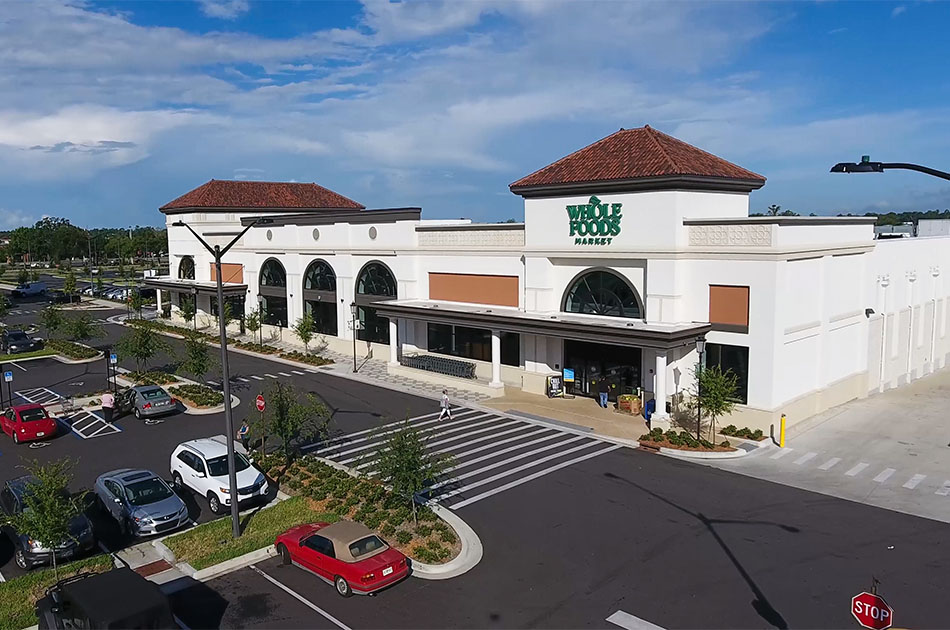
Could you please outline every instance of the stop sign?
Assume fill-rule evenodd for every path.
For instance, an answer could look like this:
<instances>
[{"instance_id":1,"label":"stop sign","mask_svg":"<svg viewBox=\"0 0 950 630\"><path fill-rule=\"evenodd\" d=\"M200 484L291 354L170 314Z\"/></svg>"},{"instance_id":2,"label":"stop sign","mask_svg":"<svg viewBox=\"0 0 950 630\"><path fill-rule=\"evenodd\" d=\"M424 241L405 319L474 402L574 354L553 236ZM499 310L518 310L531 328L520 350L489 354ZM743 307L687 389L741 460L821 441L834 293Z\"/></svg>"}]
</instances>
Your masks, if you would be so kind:
<instances>
[{"instance_id":1,"label":"stop sign","mask_svg":"<svg viewBox=\"0 0 950 630\"><path fill-rule=\"evenodd\" d=\"M893 611L881 596L867 592L863 592L851 599L851 613L863 627L875 630L883 630L891 627L893 620Z\"/></svg>"},{"instance_id":2,"label":"stop sign","mask_svg":"<svg viewBox=\"0 0 950 630\"><path fill-rule=\"evenodd\" d=\"M265 401L262 395L258 395L256 398L256 406L258 411L263 413L265 409Z\"/></svg>"}]
</instances>

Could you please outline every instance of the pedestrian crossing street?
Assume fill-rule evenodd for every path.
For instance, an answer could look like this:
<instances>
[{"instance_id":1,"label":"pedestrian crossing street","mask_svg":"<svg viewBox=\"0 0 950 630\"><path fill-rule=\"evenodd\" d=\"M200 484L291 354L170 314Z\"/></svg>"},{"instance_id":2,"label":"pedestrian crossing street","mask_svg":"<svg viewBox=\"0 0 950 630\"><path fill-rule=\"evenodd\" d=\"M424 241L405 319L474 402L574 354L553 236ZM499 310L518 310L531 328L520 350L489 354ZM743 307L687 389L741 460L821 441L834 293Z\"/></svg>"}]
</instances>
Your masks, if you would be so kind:
<instances>
[{"instance_id":1,"label":"pedestrian crossing street","mask_svg":"<svg viewBox=\"0 0 950 630\"><path fill-rule=\"evenodd\" d=\"M815 480L811 475L817 473L827 482L834 481L832 476L841 476L843 481L858 484L871 484L880 487L919 492L944 497L950 496L950 481L947 470L937 474L933 471L922 472L891 467L885 463L845 459L805 449L767 447L754 450L750 455L728 463L723 462L723 467L751 469L770 469L776 473L784 475L796 474L808 477L809 483Z\"/></svg>"},{"instance_id":2,"label":"pedestrian crossing street","mask_svg":"<svg viewBox=\"0 0 950 630\"><path fill-rule=\"evenodd\" d=\"M570 466L608 453L625 446L587 433L495 412L462 407L452 409L452 417L439 421L439 411L409 419L409 423L418 430L425 441L429 454L451 455L451 464L441 478L435 480L424 493L424 498L431 499L454 509L459 509ZM405 421L398 421L377 427L334 437L305 451L368 474L373 474L378 457L388 437L399 429Z\"/></svg>"}]
</instances>

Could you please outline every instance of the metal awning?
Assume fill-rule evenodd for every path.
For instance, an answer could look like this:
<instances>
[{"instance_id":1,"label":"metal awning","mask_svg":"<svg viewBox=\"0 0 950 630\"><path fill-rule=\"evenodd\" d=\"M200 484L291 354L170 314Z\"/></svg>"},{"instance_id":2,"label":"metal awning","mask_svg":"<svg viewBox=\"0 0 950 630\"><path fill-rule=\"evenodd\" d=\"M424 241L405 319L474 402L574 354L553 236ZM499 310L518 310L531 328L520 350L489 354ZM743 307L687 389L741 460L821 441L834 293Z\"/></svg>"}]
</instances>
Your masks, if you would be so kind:
<instances>
[{"instance_id":1,"label":"metal awning","mask_svg":"<svg viewBox=\"0 0 950 630\"><path fill-rule=\"evenodd\" d=\"M473 305L427 300L392 300L375 302L371 305L382 316L495 330L525 334L543 335L577 341L646 348L668 349L694 344L698 337L702 337L712 328L708 322L697 322L670 324L662 323L650 323L640 320L559 312L524 311L507 307Z\"/></svg>"},{"instance_id":2,"label":"metal awning","mask_svg":"<svg viewBox=\"0 0 950 630\"><path fill-rule=\"evenodd\" d=\"M159 289L187 294L196 294L217 296L217 283L174 278L167 276L145 278L145 285ZM247 292L247 284L231 283L224 282L223 287L223 293L227 296L244 296Z\"/></svg>"}]
</instances>

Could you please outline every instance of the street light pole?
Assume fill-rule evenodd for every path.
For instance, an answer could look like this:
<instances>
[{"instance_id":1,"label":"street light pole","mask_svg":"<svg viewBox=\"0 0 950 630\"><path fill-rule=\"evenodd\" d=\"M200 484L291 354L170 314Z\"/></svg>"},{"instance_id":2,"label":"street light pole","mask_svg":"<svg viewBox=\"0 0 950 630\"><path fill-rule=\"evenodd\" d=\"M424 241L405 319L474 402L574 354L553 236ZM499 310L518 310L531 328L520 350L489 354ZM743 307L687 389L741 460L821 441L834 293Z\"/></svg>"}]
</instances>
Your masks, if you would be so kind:
<instances>
[{"instance_id":1,"label":"street light pole","mask_svg":"<svg viewBox=\"0 0 950 630\"><path fill-rule=\"evenodd\" d=\"M696 340L696 347L699 357L697 373L697 440L701 439L701 386L702 372L704 368L703 359L706 341L703 337L698 337Z\"/></svg>"},{"instance_id":2,"label":"street light pole","mask_svg":"<svg viewBox=\"0 0 950 630\"><path fill-rule=\"evenodd\" d=\"M250 228L259 223L269 223L270 219L259 219L250 223L244 230L222 249L218 244L212 247L206 242L188 225L181 221L171 224L176 227L186 227L214 257L219 315L219 339L221 351L222 377L226 427L225 434L227 449L230 508L232 524L232 537L237 538L241 536L234 450L234 435L231 399L231 392L225 319L221 316L223 309L223 288L221 262L223 256Z\"/></svg>"},{"instance_id":3,"label":"street light pole","mask_svg":"<svg viewBox=\"0 0 950 630\"><path fill-rule=\"evenodd\" d=\"M950 173L915 164L907 163L890 163L871 161L870 156L864 155L859 163L853 163L841 162L834 165L829 171L833 173L855 173L882 172L895 169L910 170L922 173L946 180L950 180Z\"/></svg>"}]
</instances>

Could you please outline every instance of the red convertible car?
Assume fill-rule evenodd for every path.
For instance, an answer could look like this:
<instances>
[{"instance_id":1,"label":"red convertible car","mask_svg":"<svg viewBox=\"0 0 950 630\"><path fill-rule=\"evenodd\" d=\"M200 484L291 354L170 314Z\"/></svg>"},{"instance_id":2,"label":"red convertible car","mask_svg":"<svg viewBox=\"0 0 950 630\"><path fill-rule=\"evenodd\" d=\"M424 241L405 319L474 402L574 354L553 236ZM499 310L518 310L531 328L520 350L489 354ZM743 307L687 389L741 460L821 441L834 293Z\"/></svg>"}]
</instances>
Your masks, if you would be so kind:
<instances>
[{"instance_id":1,"label":"red convertible car","mask_svg":"<svg viewBox=\"0 0 950 630\"><path fill-rule=\"evenodd\" d=\"M39 404L27 404L12 407L5 410L0 418L0 425L4 433L11 436L15 443L47 439L56 435L57 429L57 424L55 419L49 416L45 408Z\"/></svg>"},{"instance_id":2,"label":"red convertible car","mask_svg":"<svg viewBox=\"0 0 950 630\"><path fill-rule=\"evenodd\" d=\"M364 525L350 521L340 521L332 524L320 523L297 526L279 535L275 541L275 547L285 565L293 563L315 574L328 583L333 585L341 596L348 597L354 593L370 594L396 583L410 574L410 561L404 554L390 547L377 535Z\"/></svg>"}]
</instances>

